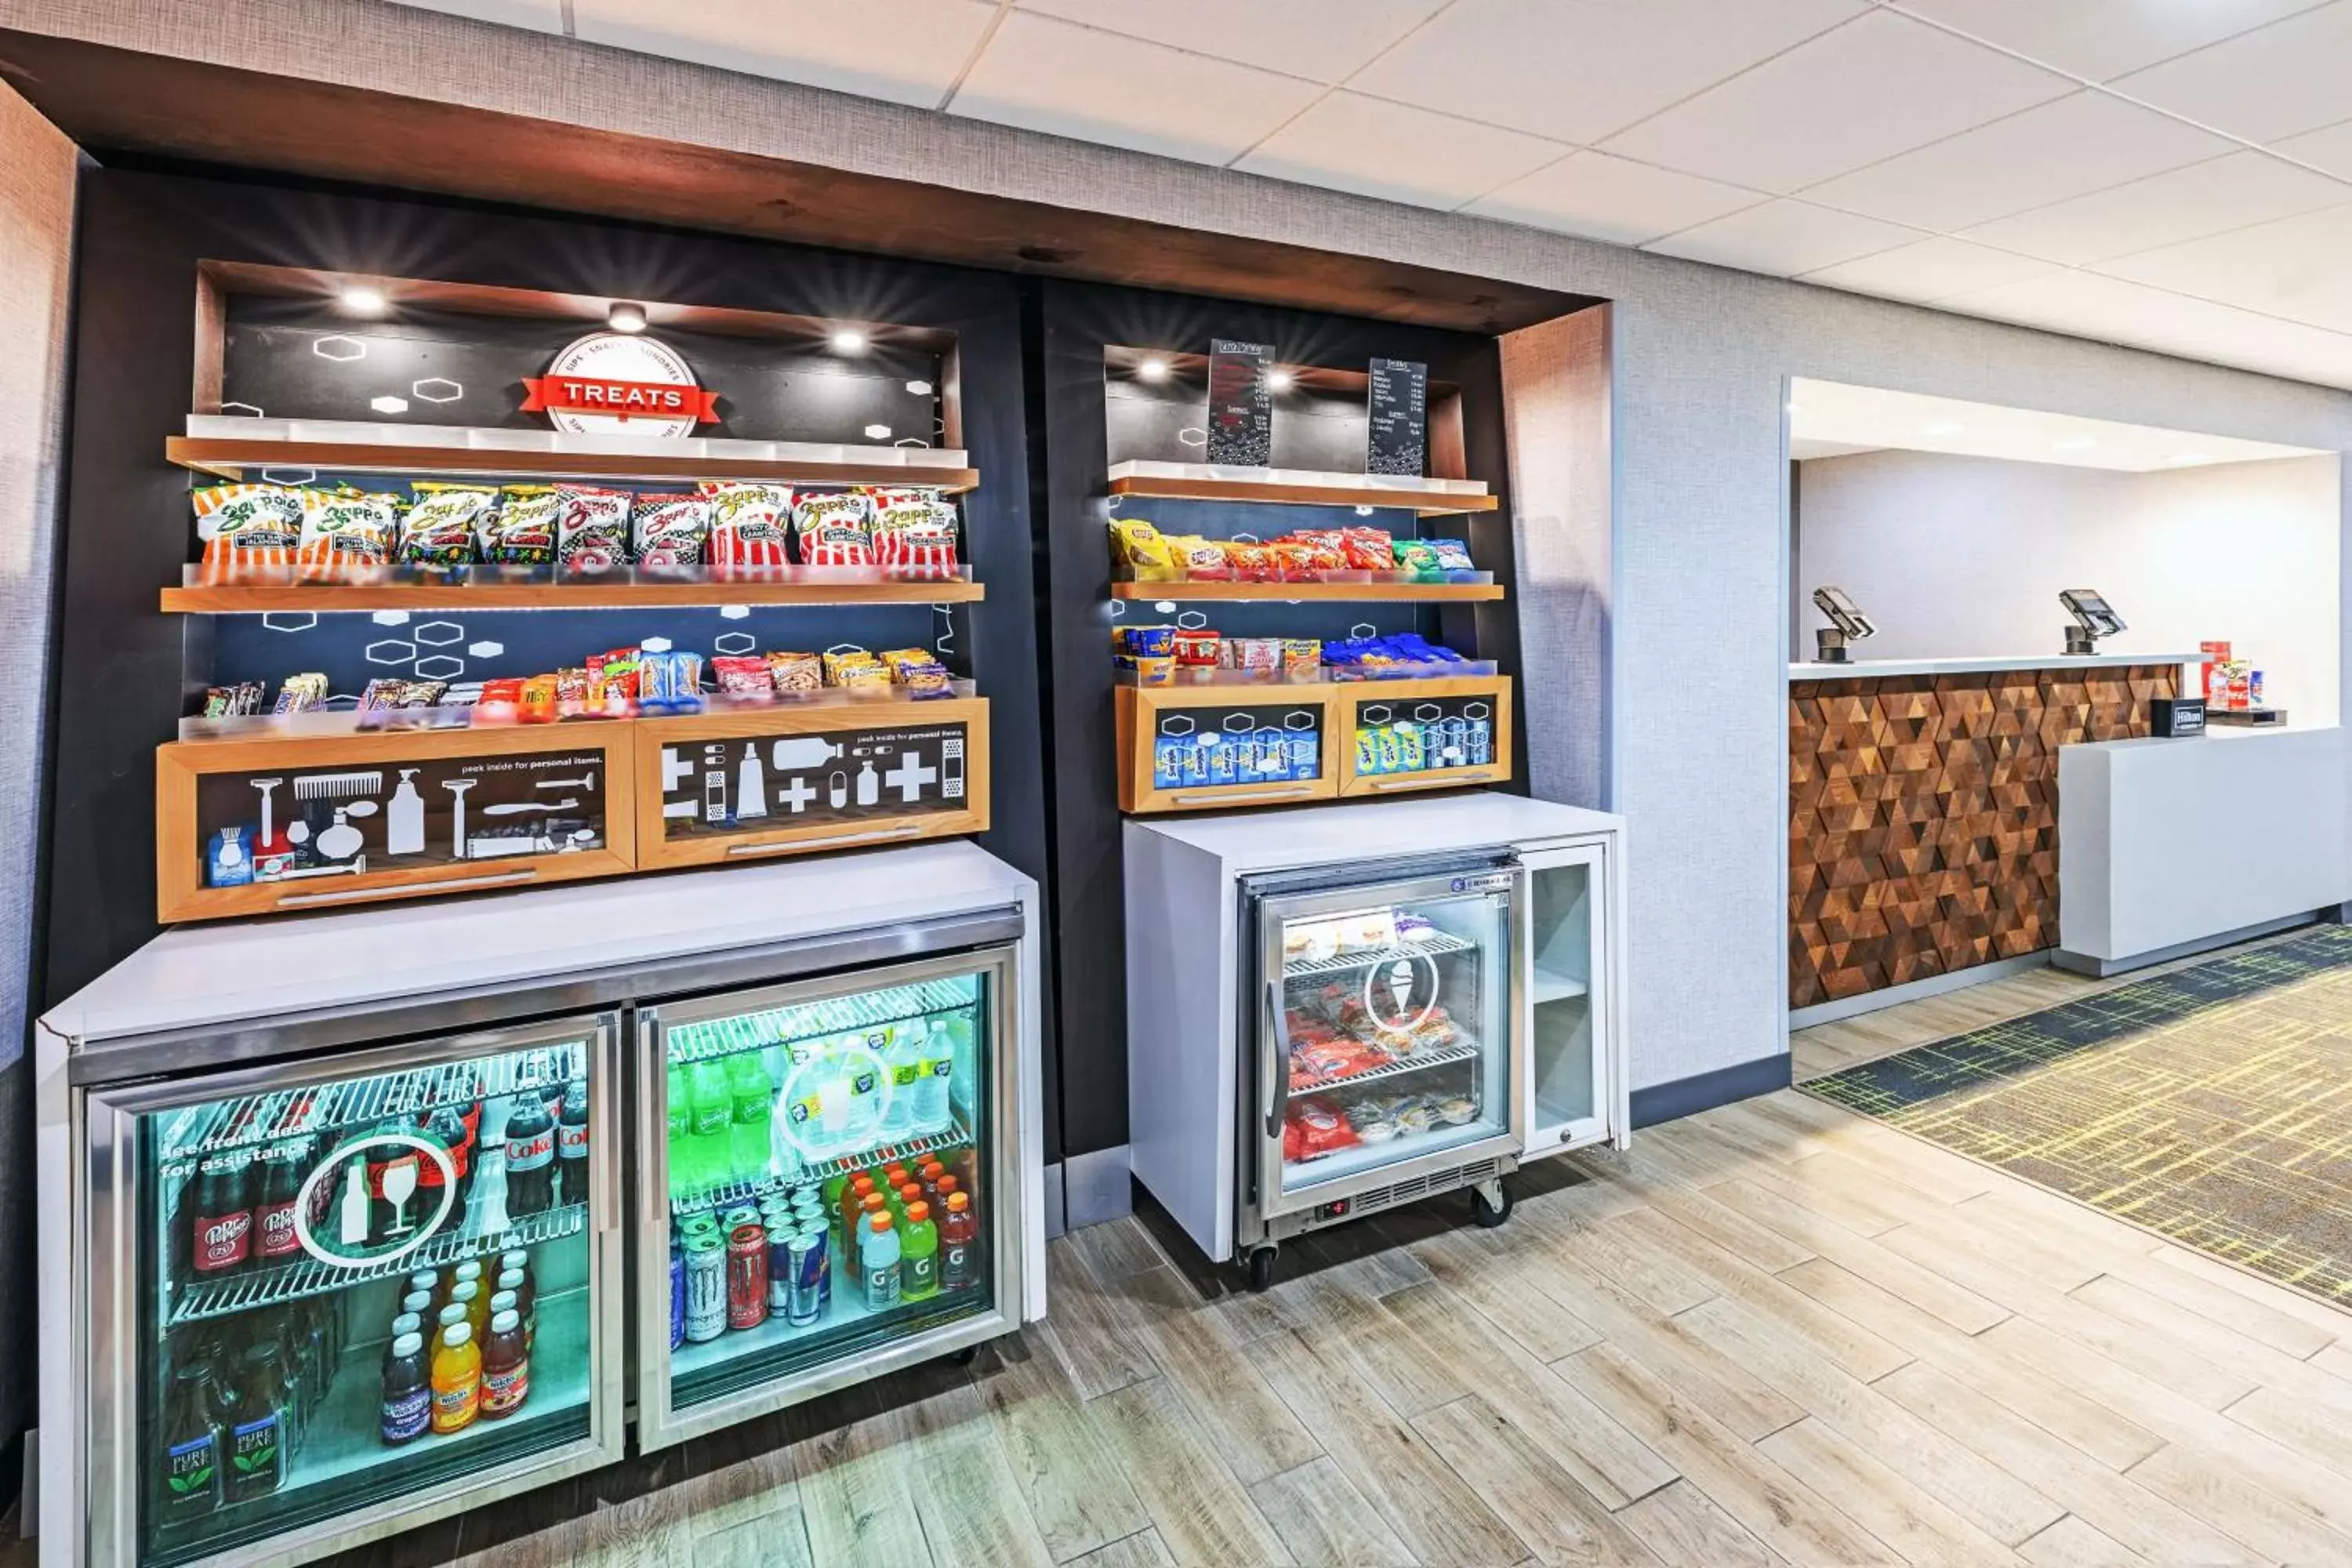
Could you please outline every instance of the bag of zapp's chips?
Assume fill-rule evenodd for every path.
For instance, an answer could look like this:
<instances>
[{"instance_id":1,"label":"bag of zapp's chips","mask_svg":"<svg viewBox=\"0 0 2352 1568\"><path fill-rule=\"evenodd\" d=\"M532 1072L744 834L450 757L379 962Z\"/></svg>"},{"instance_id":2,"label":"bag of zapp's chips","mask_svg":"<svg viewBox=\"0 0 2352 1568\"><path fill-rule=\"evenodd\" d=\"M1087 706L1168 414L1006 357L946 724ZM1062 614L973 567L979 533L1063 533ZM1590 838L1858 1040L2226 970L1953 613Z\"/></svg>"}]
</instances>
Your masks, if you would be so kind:
<instances>
[{"instance_id":1,"label":"bag of zapp's chips","mask_svg":"<svg viewBox=\"0 0 2352 1568\"><path fill-rule=\"evenodd\" d=\"M290 565L301 542L304 510L303 490L263 482L213 485L194 491L192 498L200 539L205 542L205 560L208 566Z\"/></svg>"},{"instance_id":2,"label":"bag of zapp's chips","mask_svg":"<svg viewBox=\"0 0 2352 1568\"><path fill-rule=\"evenodd\" d=\"M367 494L350 489L305 490L299 560L306 568L333 569L385 564L391 558L399 520L399 498L389 493Z\"/></svg>"},{"instance_id":3,"label":"bag of zapp's chips","mask_svg":"<svg viewBox=\"0 0 2352 1568\"><path fill-rule=\"evenodd\" d=\"M497 504L498 492L481 486L421 481L411 485L414 499L400 527L396 558L403 564L458 565L475 562L482 521Z\"/></svg>"},{"instance_id":4,"label":"bag of zapp's chips","mask_svg":"<svg viewBox=\"0 0 2352 1568\"><path fill-rule=\"evenodd\" d=\"M601 573L618 567L627 560L632 496L626 491L578 484L563 484L557 486L557 559L569 572Z\"/></svg>"},{"instance_id":5,"label":"bag of zapp's chips","mask_svg":"<svg viewBox=\"0 0 2352 1568\"><path fill-rule=\"evenodd\" d=\"M488 563L535 566L550 565L555 558L561 499L555 486L513 485L500 490L498 509L479 519L480 559Z\"/></svg>"},{"instance_id":6,"label":"bag of zapp's chips","mask_svg":"<svg viewBox=\"0 0 2352 1568\"><path fill-rule=\"evenodd\" d=\"M957 515L954 508L932 489L877 489L870 492L874 510L873 525L876 563L898 574L919 576L949 574L957 567Z\"/></svg>"},{"instance_id":7,"label":"bag of zapp's chips","mask_svg":"<svg viewBox=\"0 0 2352 1568\"><path fill-rule=\"evenodd\" d=\"M703 563L710 528L711 502L703 496L682 494L642 494L636 497L633 521L635 553L640 564L657 566L698 565Z\"/></svg>"},{"instance_id":8,"label":"bag of zapp's chips","mask_svg":"<svg viewBox=\"0 0 2352 1568\"><path fill-rule=\"evenodd\" d=\"M711 505L706 558L712 566L736 567L782 567L789 563L788 526L793 497L789 488L766 484L705 481L700 488Z\"/></svg>"},{"instance_id":9,"label":"bag of zapp's chips","mask_svg":"<svg viewBox=\"0 0 2352 1568\"><path fill-rule=\"evenodd\" d=\"M873 538L875 499L864 490L842 491L805 491L795 494L793 503L793 526L803 565L828 567L869 566L876 561Z\"/></svg>"}]
</instances>

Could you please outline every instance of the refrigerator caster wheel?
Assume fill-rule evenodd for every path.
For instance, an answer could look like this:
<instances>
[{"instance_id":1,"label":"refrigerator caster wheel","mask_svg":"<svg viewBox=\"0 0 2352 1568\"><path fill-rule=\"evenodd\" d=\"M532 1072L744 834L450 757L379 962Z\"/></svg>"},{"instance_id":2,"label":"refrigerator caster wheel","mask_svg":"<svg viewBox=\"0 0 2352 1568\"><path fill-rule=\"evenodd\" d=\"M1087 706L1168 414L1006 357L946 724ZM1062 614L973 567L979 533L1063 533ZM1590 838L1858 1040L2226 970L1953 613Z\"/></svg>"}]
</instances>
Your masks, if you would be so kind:
<instances>
[{"instance_id":1,"label":"refrigerator caster wheel","mask_svg":"<svg viewBox=\"0 0 2352 1568\"><path fill-rule=\"evenodd\" d=\"M968 1346L952 1352L950 1358L956 1366L965 1368L971 1366L975 1362L979 1346Z\"/></svg>"},{"instance_id":2,"label":"refrigerator caster wheel","mask_svg":"<svg viewBox=\"0 0 2352 1568\"><path fill-rule=\"evenodd\" d=\"M1255 1292L1265 1292L1273 1284L1276 1250L1272 1247L1264 1247L1253 1251L1249 1256L1247 1272L1250 1288Z\"/></svg>"},{"instance_id":3,"label":"refrigerator caster wheel","mask_svg":"<svg viewBox=\"0 0 2352 1568\"><path fill-rule=\"evenodd\" d=\"M1482 1228L1495 1228L1505 1223L1512 1212L1513 1201L1509 1191L1498 1181L1474 1188L1472 1194L1472 1211L1475 1223ZM1486 1188L1491 1184L1496 1196L1490 1201Z\"/></svg>"}]
</instances>

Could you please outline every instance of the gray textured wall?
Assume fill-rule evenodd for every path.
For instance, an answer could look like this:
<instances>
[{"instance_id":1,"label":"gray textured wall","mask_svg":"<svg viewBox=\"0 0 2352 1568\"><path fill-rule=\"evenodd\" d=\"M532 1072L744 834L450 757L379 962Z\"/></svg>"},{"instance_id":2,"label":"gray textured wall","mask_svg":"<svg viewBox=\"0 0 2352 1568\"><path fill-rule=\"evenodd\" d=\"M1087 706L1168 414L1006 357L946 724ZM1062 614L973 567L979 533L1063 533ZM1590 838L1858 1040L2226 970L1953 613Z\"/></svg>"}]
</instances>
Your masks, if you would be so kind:
<instances>
[{"instance_id":1,"label":"gray textured wall","mask_svg":"<svg viewBox=\"0 0 2352 1568\"><path fill-rule=\"evenodd\" d=\"M1614 656L1620 700L1609 732L1614 803L1633 818L1636 838L1631 919L1634 1083L1645 1087L1782 1051L1786 605L1781 416L1784 377L1801 375L2340 449L2352 442L2352 395L1718 269L1556 236L1100 148L364 0L226 0L171 6L133 0L0 0L0 24L649 135L1411 262L1604 296L1614 300L1616 486ZM1589 661L1573 620L1531 616L1523 625L1528 668ZM1530 686L1530 728L1595 693Z\"/></svg>"}]
</instances>

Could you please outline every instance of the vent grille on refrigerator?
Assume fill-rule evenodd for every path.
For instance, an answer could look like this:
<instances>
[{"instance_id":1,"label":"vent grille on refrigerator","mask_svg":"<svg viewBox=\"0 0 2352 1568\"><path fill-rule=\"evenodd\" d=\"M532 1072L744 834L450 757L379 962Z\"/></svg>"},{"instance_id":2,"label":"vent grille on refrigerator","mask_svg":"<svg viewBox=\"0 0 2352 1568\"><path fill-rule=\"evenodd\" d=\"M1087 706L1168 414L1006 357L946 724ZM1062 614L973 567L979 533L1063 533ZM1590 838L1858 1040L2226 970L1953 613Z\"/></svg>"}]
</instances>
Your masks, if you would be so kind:
<instances>
[{"instance_id":1,"label":"vent grille on refrigerator","mask_svg":"<svg viewBox=\"0 0 2352 1568\"><path fill-rule=\"evenodd\" d=\"M1459 1190L1497 1178L1501 1174L1496 1162L1491 1160L1355 1194L1349 1201L1351 1215L1389 1208L1426 1197Z\"/></svg>"},{"instance_id":2,"label":"vent grille on refrigerator","mask_svg":"<svg viewBox=\"0 0 2352 1568\"><path fill-rule=\"evenodd\" d=\"M980 999L977 976L968 975L952 979L930 981L690 1024L671 1026L664 1034L668 1063L677 1067L752 1049L885 1025L975 1005Z\"/></svg>"}]
</instances>

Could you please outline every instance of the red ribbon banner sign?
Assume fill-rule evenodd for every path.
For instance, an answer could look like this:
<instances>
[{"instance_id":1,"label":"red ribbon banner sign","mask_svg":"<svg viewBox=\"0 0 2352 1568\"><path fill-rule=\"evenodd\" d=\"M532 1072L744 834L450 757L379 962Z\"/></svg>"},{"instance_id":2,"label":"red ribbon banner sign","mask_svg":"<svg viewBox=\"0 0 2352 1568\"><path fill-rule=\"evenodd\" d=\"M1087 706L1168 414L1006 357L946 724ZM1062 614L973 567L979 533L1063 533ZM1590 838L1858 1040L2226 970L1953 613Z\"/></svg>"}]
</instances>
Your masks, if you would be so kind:
<instances>
[{"instance_id":1,"label":"red ribbon banner sign","mask_svg":"<svg viewBox=\"0 0 2352 1568\"><path fill-rule=\"evenodd\" d=\"M610 415L625 420L633 416L670 418L690 416L698 422L717 422L716 392L688 386L553 374L522 378L528 393L521 412L542 412L552 409Z\"/></svg>"}]
</instances>

